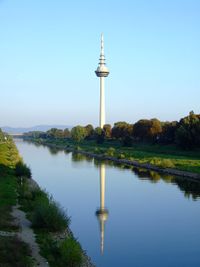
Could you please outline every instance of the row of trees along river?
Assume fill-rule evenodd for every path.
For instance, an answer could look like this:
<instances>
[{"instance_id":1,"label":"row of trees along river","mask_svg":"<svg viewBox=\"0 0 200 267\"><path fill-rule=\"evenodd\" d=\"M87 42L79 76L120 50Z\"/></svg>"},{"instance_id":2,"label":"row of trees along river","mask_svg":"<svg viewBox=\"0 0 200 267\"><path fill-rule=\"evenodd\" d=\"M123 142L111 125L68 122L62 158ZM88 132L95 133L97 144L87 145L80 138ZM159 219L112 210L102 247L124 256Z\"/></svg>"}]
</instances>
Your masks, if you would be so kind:
<instances>
[{"instance_id":1,"label":"row of trees along river","mask_svg":"<svg viewBox=\"0 0 200 267\"><path fill-rule=\"evenodd\" d=\"M200 114L194 114L194 112L190 112L188 116L180 119L180 121L162 122L157 119L142 119L133 124L125 122L116 122L113 127L109 124L105 124L103 128L98 127L94 128L91 124L84 126L79 125L74 127L70 130L68 128L64 130L53 128L46 132L37 132L39 131L25 133L24 135L27 137L39 138L48 139L71 139L78 143L84 140L96 140L96 142L100 144L107 140L119 140L123 146L131 146L135 142L144 142L154 144L175 144L184 149L190 149L200 148Z\"/></svg>"}]
</instances>

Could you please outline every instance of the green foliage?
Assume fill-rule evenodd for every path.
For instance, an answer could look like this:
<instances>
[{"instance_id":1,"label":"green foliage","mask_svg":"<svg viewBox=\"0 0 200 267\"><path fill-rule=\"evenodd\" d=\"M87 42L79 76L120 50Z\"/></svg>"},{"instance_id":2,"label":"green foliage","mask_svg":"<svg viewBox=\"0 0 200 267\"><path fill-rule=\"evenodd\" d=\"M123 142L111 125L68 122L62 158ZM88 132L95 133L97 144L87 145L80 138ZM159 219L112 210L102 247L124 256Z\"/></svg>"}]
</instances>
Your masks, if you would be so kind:
<instances>
[{"instance_id":1,"label":"green foliage","mask_svg":"<svg viewBox=\"0 0 200 267\"><path fill-rule=\"evenodd\" d=\"M116 152L115 148L111 147L105 152L105 155L113 157L114 156Z\"/></svg>"},{"instance_id":2,"label":"green foliage","mask_svg":"<svg viewBox=\"0 0 200 267\"><path fill-rule=\"evenodd\" d=\"M22 177L31 178L31 171L29 167L27 167L27 165L21 161L20 161L16 164L15 171L17 177Z\"/></svg>"},{"instance_id":3,"label":"green foliage","mask_svg":"<svg viewBox=\"0 0 200 267\"><path fill-rule=\"evenodd\" d=\"M69 219L66 214L66 213L55 201L44 192L40 190L35 190L32 195L34 203L33 202L32 221L33 227L38 228L42 228L48 231L53 231L51 232L59 231L63 231L67 227L69 223Z\"/></svg>"},{"instance_id":4,"label":"green foliage","mask_svg":"<svg viewBox=\"0 0 200 267\"><path fill-rule=\"evenodd\" d=\"M45 133L41 131L29 131L31 132L24 133L24 137L28 137L29 139L29 137L33 138L37 138L35 139L40 138L46 138L47 137L47 133Z\"/></svg>"},{"instance_id":5,"label":"green foliage","mask_svg":"<svg viewBox=\"0 0 200 267\"><path fill-rule=\"evenodd\" d=\"M87 133L85 128L81 126L75 126L77 127L73 127L71 131L71 136L74 141L79 143L80 142L86 137Z\"/></svg>"},{"instance_id":6,"label":"green foliage","mask_svg":"<svg viewBox=\"0 0 200 267\"><path fill-rule=\"evenodd\" d=\"M17 228L11 225L12 216L10 215L11 209L11 207L16 204L16 197L17 199L16 189L17 185L16 180L13 173L13 170L3 165L0 165L0 215L1 213L0 220L0 229L3 230L8 230Z\"/></svg>"},{"instance_id":7,"label":"green foliage","mask_svg":"<svg viewBox=\"0 0 200 267\"><path fill-rule=\"evenodd\" d=\"M47 137L54 139L64 138L64 134L63 130L55 128L53 128L47 131Z\"/></svg>"},{"instance_id":8,"label":"green foliage","mask_svg":"<svg viewBox=\"0 0 200 267\"><path fill-rule=\"evenodd\" d=\"M161 143L168 144L174 144L175 142L175 135L177 128L178 122L176 121L172 121L174 122L166 122L162 123L162 132L160 136L159 142Z\"/></svg>"},{"instance_id":9,"label":"green foliage","mask_svg":"<svg viewBox=\"0 0 200 267\"><path fill-rule=\"evenodd\" d=\"M132 137L127 135L127 137L126 135L123 139L122 137L122 145L124 146L131 147L133 143L133 138Z\"/></svg>"},{"instance_id":10,"label":"green foliage","mask_svg":"<svg viewBox=\"0 0 200 267\"><path fill-rule=\"evenodd\" d=\"M171 122L161 122L157 119L144 119L140 120L134 124L130 124L123 121L115 123L112 128L110 124L105 124L103 128L98 127L94 129L90 123L84 127L79 125L72 128L71 133L68 129L62 130L54 128L51 129L45 133L39 132L33 132L25 134L25 136L32 136L32 138L38 140L39 143L41 139L45 139L51 141L57 142L57 144L61 144L66 141L68 142L70 138L73 142L80 143L85 139L89 141L90 140L95 140L97 144L103 144L105 140L112 141L112 139L121 141L122 146L131 147L134 143L139 142L141 143L144 142L155 144L173 144L175 143L179 145L179 147L186 149L195 149L200 147L200 115L195 114L191 111L190 115L182 119L181 119L179 123L175 121ZM2 139L1 137L3 133L0 131L0 140Z\"/></svg>"},{"instance_id":11,"label":"green foliage","mask_svg":"<svg viewBox=\"0 0 200 267\"><path fill-rule=\"evenodd\" d=\"M133 131L133 125L131 124L129 124L125 122L119 122L115 123L113 128L112 129L112 137L118 139L124 138L126 136L131 136Z\"/></svg>"},{"instance_id":12,"label":"green foliage","mask_svg":"<svg viewBox=\"0 0 200 267\"><path fill-rule=\"evenodd\" d=\"M70 130L67 128L65 129L64 129L63 133L63 137L66 138L70 138L71 136Z\"/></svg>"},{"instance_id":13,"label":"green foliage","mask_svg":"<svg viewBox=\"0 0 200 267\"><path fill-rule=\"evenodd\" d=\"M97 155L100 151L101 150L97 147L95 147L94 151Z\"/></svg>"},{"instance_id":14,"label":"green foliage","mask_svg":"<svg viewBox=\"0 0 200 267\"><path fill-rule=\"evenodd\" d=\"M150 119L152 120L140 120L136 123L134 124L134 128L133 135L137 140L144 141L153 141L158 140L159 137L162 131L162 128L161 123L159 120L155 119Z\"/></svg>"},{"instance_id":15,"label":"green foliage","mask_svg":"<svg viewBox=\"0 0 200 267\"><path fill-rule=\"evenodd\" d=\"M81 149L81 147L79 146L75 146L75 148L73 148L77 151L80 151Z\"/></svg>"},{"instance_id":16,"label":"green foliage","mask_svg":"<svg viewBox=\"0 0 200 267\"><path fill-rule=\"evenodd\" d=\"M166 168L174 168L175 166L171 159L164 159L154 158L150 160L150 163L159 167Z\"/></svg>"},{"instance_id":17,"label":"green foliage","mask_svg":"<svg viewBox=\"0 0 200 267\"><path fill-rule=\"evenodd\" d=\"M94 134L97 144L102 144L103 143L105 138L105 134L103 129L99 127L96 127L94 131L95 131Z\"/></svg>"},{"instance_id":18,"label":"green foliage","mask_svg":"<svg viewBox=\"0 0 200 267\"><path fill-rule=\"evenodd\" d=\"M14 267L12 266L19 267L31 267L35 266L31 257L31 251L27 244L20 240L16 237L0 237L0 266L4 267Z\"/></svg>"},{"instance_id":19,"label":"green foliage","mask_svg":"<svg viewBox=\"0 0 200 267\"><path fill-rule=\"evenodd\" d=\"M63 266L76 267L80 266L82 262L82 253L80 245L74 238L67 238L61 243L59 247L60 251L60 259L63 264Z\"/></svg>"},{"instance_id":20,"label":"green foliage","mask_svg":"<svg viewBox=\"0 0 200 267\"><path fill-rule=\"evenodd\" d=\"M103 127L104 132L105 136L105 138L109 139L110 137L111 139L112 132L112 128L110 124L105 124Z\"/></svg>"},{"instance_id":21,"label":"green foliage","mask_svg":"<svg viewBox=\"0 0 200 267\"><path fill-rule=\"evenodd\" d=\"M89 140L93 138L94 136L94 129L92 125L90 124L89 124L85 126L86 134L86 138Z\"/></svg>"},{"instance_id":22,"label":"green foliage","mask_svg":"<svg viewBox=\"0 0 200 267\"><path fill-rule=\"evenodd\" d=\"M180 120L177 131L176 132L176 143L181 147L185 149L192 149L200 147L200 115L196 115L192 112L190 112L189 116L186 117Z\"/></svg>"},{"instance_id":23,"label":"green foliage","mask_svg":"<svg viewBox=\"0 0 200 267\"><path fill-rule=\"evenodd\" d=\"M119 158L117 159L125 159L126 158L125 154L121 153L119 153L117 157Z\"/></svg>"},{"instance_id":24,"label":"green foliage","mask_svg":"<svg viewBox=\"0 0 200 267\"><path fill-rule=\"evenodd\" d=\"M0 142L1 142L5 141L5 137L0 127Z\"/></svg>"},{"instance_id":25,"label":"green foliage","mask_svg":"<svg viewBox=\"0 0 200 267\"><path fill-rule=\"evenodd\" d=\"M55 241L50 234L46 233L43 231L37 231L37 241L40 245L41 252L44 257L48 260L50 266L53 267L67 267L65 266L77 267L81 265L82 261L82 251L80 245L74 238L69 236L65 238L61 241Z\"/></svg>"}]
</instances>

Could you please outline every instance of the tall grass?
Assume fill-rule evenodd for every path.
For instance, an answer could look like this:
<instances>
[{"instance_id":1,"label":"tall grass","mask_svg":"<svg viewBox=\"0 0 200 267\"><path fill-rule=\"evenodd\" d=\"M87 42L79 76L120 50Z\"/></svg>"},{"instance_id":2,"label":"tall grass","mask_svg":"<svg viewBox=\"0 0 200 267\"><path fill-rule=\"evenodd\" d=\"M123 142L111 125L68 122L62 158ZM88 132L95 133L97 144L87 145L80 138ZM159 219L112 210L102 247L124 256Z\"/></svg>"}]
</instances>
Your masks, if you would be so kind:
<instances>
[{"instance_id":1,"label":"tall grass","mask_svg":"<svg viewBox=\"0 0 200 267\"><path fill-rule=\"evenodd\" d=\"M62 231L66 229L68 227L70 219L68 217L65 212L58 203L55 202L51 196L50 198L48 194L44 194L46 195L40 196L35 199L34 208L32 215L32 221L33 227L38 228L43 228L47 231L55 232L58 231Z\"/></svg>"}]
</instances>

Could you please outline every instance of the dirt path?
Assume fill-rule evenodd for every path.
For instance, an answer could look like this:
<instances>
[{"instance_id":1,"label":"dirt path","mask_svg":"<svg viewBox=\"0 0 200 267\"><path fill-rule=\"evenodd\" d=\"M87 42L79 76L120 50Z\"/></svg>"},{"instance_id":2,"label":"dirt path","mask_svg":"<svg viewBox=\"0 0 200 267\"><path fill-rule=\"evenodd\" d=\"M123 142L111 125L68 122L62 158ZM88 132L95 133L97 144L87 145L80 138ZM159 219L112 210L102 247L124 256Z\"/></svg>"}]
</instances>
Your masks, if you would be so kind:
<instances>
[{"instance_id":1,"label":"dirt path","mask_svg":"<svg viewBox=\"0 0 200 267\"><path fill-rule=\"evenodd\" d=\"M45 267L49 266L48 262L39 254L39 247L35 239L35 235L32 229L31 228L31 223L26 217L25 213L19 209L19 206L14 206L13 208L12 215L15 218L15 222L20 226L21 230L21 231L17 233L17 236L23 240L24 242L28 244L32 252L32 257L36 260L36 264L35 266Z\"/></svg>"}]
</instances>

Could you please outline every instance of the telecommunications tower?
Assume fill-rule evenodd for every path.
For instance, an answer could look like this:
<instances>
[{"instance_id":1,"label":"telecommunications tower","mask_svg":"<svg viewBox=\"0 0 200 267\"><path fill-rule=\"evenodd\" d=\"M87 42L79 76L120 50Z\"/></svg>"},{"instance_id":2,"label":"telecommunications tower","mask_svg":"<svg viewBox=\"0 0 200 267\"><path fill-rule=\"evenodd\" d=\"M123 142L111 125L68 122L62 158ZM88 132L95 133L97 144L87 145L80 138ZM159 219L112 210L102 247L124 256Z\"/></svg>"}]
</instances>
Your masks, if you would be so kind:
<instances>
[{"instance_id":1,"label":"telecommunications tower","mask_svg":"<svg viewBox=\"0 0 200 267\"><path fill-rule=\"evenodd\" d=\"M105 97L104 78L108 76L109 75L109 71L107 67L106 66L105 62L104 47L104 41L103 34L101 34L101 49L99 62L99 66L98 66L96 71L95 72L98 78L99 76L100 78L100 113L99 124L100 128L104 128L103 127L105 123Z\"/></svg>"}]
</instances>

